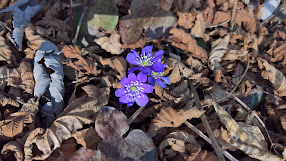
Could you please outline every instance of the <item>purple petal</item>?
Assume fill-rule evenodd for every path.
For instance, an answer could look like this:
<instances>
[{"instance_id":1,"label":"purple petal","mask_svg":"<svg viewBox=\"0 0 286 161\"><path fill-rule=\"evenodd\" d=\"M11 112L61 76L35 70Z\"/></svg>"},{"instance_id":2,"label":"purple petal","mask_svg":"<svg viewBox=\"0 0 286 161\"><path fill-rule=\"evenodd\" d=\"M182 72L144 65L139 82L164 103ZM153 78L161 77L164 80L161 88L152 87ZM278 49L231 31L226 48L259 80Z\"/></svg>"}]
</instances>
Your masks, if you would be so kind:
<instances>
[{"instance_id":1,"label":"purple petal","mask_svg":"<svg viewBox=\"0 0 286 161\"><path fill-rule=\"evenodd\" d=\"M128 79L125 75L121 80L120 83L123 87L128 83L129 83Z\"/></svg>"},{"instance_id":2,"label":"purple petal","mask_svg":"<svg viewBox=\"0 0 286 161\"><path fill-rule=\"evenodd\" d=\"M162 72L164 70L164 66L161 62L157 62L152 65L152 70L156 72Z\"/></svg>"},{"instance_id":3,"label":"purple petal","mask_svg":"<svg viewBox=\"0 0 286 161\"><path fill-rule=\"evenodd\" d=\"M130 73L128 76L128 78L129 82L133 81L133 82L137 81L136 75L134 73Z\"/></svg>"},{"instance_id":4,"label":"purple petal","mask_svg":"<svg viewBox=\"0 0 286 161\"><path fill-rule=\"evenodd\" d=\"M136 103L140 106L145 106L148 102L149 100L146 94L142 93L140 93L138 97L136 99Z\"/></svg>"},{"instance_id":5,"label":"purple petal","mask_svg":"<svg viewBox=\"0 0 286 161\"><path fill-rule=\"evenodd\" d=\"M162 88L166 88L167 86L163 83L164 82L159 79L156 79L158 85L162 87Z\"/></svg>"},{"instance_id":6,"label":"purple petal","mask_svg":"<svg viewBox=\"0 0 286 161\"><path fill-rule=\"evenodd\" d=\"M141 82L145 83L147 80L147 75L143 74L141 71L137 76L137 81L138 79L140 83Z\"/></svg>"},{"instance_id":7,"label":"purple petal","mask_svg":"<svg viewBox=\"0 0 286 161\"><path fill-rule=\"evenodd\" d=\"M142 56L147 56L148 58L152 56L152 50L153 46L151 45L149 46L147 46L143 48L142 52Z\"/></svg>"},{"instance_id":8,"label":"purple petal","mask_svg":"<svg viewBox=\"0 0 286 161\"><path fill-rule=\"evenodd\" d=\"M162 58L162 56L164 53L164 51L162 50L159 51L154 54L154 56L151 61L155 63L157 62L161 62Z\"/></svg>"},{"instance_id":9,"label":"purple petal","mask_svg":"<svg viewBox=\"0 0 286 161\"><path fill-rule=\"evenodd\" d=\"M121 89L117 89L115 92L116 97L120 97L126 94L124 91L125 91L125 88L119 88Z\"/></svg>"},{"instance_id":10,"label":"purple petal","mask_svg":"<svg viewBox=\"0 0 286 161\"><path fill-rule=\"evenodd\" d=\"M129 107L133 105L135 103L133 102L129 102L128 104L127 102L127 107Z\"/></svg>"},{"instance_id":11,"label":"purple petal","mask_svg":"<svg viewBox=\"0 0 286 161\"><path fill-rule=\"evenodd\" d=\"M143 88L143 91L141 92L148 93L152 93L153 91L153 87L151 85L147 84L142 84L144 85L139 86Z\"/></svg>"},{"instance_id":12,"label":"purple petal","mask_svg":"<svg viewBox=\"0 0 286 161\"><path fill-rule=\"evenodd\" d=\"M153 86L155 86L155 81L154 77L150 76L148 78L148 83L152 85Z\"/></svg>"},{"instance_id":13,"label":"purple petal","mask_svg":"<svg viewBox=\"0 0 286 161\"><path fill-rule=\"evenodd\" d=\"M133 98L128 94L124 94L126 95L121 96L119 99L120 102L124 104L126 104L130 102L130 98L131 99Z\"/></svg>"},{"instance_id":14,"label":"purple petal","mask_svg":"<svg viewBox=\"0 0 286 161\"><path fill-rule=\"evenodd\" d=\"M141 66L137 66L135 67L131 67L128 71L128 73L131 73L137 70L140 70L140 72L143 68Z\"/></svg>"},{"instance_id":15,"label":"purple petal","mask_svg":"<svg viewBox=\"0 0 286 161\"><path fill-rule=\"evenodd\" d=\"M142 71L143 74L148 75L152 73L152 71L150 67L144 67Z\"/></svg>"},{"instance_id":16,"label":"purple petal","mask_svg":"<svg viewBox=\"0 0 286 161\"><path fill-rule=\"evenodd\" d=\"M127 62L134 65L138 65L138 63L137 59L140 59L140 57L138 53L136 51L132 50L134 52L132 53L128 53L127 57L126 58Z\"/></svg>"},{"instance_id":17,"label":"purple petal","mask_svg":"<svg viewBox=\"0 0 286 161\"><path fill-rule=\"evenodd\" d=\"M164 81L165 81L166 84L170 85L170 77L169 76L167 77L159 77Z\"/></svg>"}]
</instances>

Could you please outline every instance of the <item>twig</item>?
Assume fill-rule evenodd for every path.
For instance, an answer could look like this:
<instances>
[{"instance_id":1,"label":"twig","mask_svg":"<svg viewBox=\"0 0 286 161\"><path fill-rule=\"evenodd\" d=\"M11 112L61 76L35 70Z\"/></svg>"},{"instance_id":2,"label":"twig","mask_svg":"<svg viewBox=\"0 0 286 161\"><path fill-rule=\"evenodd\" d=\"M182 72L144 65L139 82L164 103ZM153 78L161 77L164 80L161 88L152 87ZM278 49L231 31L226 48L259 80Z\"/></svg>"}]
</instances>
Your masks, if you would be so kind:
<instances>
[{"instance_id":1,"label":"twig","mask_svg":"<svg viewBox=\"0 0 286 161\"><path fill-rule=\"evenodd\" d=\"M238 0L234 0L234 6L233 7L231 20L230 25L230 30L232 31L234 27L236 14L237 12L237 6Z\"/></svg>"},{"instance_id":2,"label":"twig","mask_svg":"<svg viewBox=\"0 0 286 161\"><path fill-rule=\"evenodd\" d=\"M81 24L84 17L87 11L88 7L87 2L88 4L88 0L86 0L86 2L84 8L84 9L80 18L77 28L75 36L73 40L72 41L75 45L77 42L78 37L80 29Z\"/></svg>"},{"instance_id":3,"label":"twig","mask_svg":"<svg viewBox=\"0 0 286 161\"><path fill-rule=\"evenodd\" d=\"M217 143L215 138L213 134L209 124L208 122L205 114L202 114L201 117L200 117L206 130L209 137L210 137L211 143L212 144L214 149L217 156L220 161L225 161L225 159L221 151L221 149L218 143ZM188 81L190 86L191 86L191 90L193 91L195 92L193 92L196 104L199 109L202 109L199 98L197 91L196 91L192 81L190 80Z\"/></svg>"},{"instance_id":4,"label":"twig","mask_svg":"<svg viewBox=\"0 0 286 161\"><path fill-rule=\"evenodd\" d=\"M128 120L129 125L134 121L143 110L145 107L146 106L141 106Z\"/></svg>"},{"instance_id":5,"label":"twig","mask_svg":"<svg viewBox=\"0 0 286 161\"><path fill-rule=\"evenodd\" d=\"M198 129L193 125L187 121L183 123L195 132L195 133L201 137L210 144L212 144L211 140L205 135L204 136L203 132ZM234 161L239 161L234 157L228 152L220 147L219 148L220 150L229 160Z\"/></svg>"},{"instance_id":6,"label":"twig","mask_svg":"<svg viewBox=\"0 0 286 161\"><path fill-rule=\"evenodd\" d=\"M221 26L229 22L231 20L229 19L225 21L215 25L206 26L206 28L212 28L216 27Z\"/></svg>"}]
</instances>

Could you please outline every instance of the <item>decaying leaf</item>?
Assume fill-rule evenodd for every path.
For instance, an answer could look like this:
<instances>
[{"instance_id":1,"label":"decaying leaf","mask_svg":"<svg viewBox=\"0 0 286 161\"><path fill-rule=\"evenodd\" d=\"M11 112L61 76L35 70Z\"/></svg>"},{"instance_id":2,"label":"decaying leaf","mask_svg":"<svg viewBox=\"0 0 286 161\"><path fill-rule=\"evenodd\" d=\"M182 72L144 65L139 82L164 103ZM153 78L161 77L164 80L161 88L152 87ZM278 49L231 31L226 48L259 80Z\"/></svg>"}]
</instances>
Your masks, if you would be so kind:
<instances>
[{"instance_id":1,"label":"decaying leaf","mask_svg":"<svg viewBox=\"0 0 286 161\"><path fill-rule=\"evenodd\" d=\"M101 139L99 135L97 134L96 130L92 127L90 128L89 128L77 131L72 134L72 137L75 138L77 143L81 145L85 148L96 150L98 144Z\"/></svg>"},{"instance_id":2,"label":"decaying leaf","mask_svg":"<svg viewBox=\"0 0 286 161\"><path fill-rule=\"evenodd\" d=\"M31 133L28 137L24 147L25 157L26 160L34 160L32 159L41 160L46 159L51 153L61 145L62 141L72 137L72 133L82 128L84 124L89 124L94 121L92 118L95 113L98 112L101 107L107 104L109 97L109 88L102 82L97 85L98 86L88 85L81 88L87 93L79 98L75 99L72 103L68 105L63 113L53 123L49 128L45 130L41 128L38 128L31 132ZM33 155L36 153L33 153L36 147L41 153L37 155Z\"/></svg>"},{"instance_id":3,"label":"decaying leaf","mask_svg":"<svg viewBox=\"0 0 286 161\"><path fill-rule=\"evenodd\" d=\"M48 40L39 35L37 35L35 31L36 31L36 29L34 26L33 28L31 24L28 24L26 28L25 29L25 34L28 41L28 43L27 43L30 48L34 50L38 50L43 42L49 42Z\"/></svg>"},{"instance_id":4,"label":"decaying leaf","mask_svg":"<svg viewBox=\"0 0 286 161\"><path fill-rule=\"evenodd\" d=\"M110 37L101 37L97 39L93 40L98 44L104 49L108 52L112 53L110 54L115 54L117 55L122 53L123 52L122 45L120 42L120 35L115 32L113 33L112 33Z\"/></svg>"},{"instance_id":5,"label":"decaying leaf","mask_svg":"<svg viewBox=\"0 0 286 161\"><path fill-rule=\"evenodd\" d=\"M212 102L216 112L220 118L220 119L224 124L227 130L222 129L221 131L217 130L216 135L222 138L222 140L228 143L224 145L230 144L228 145L233 148L242 150L245 153L251 157L254 158L265 161L270 159L280 161L284 160L284 159L278 156L271 154L271 153L268 149L267 143L264 138L263 134L257 126L247 125L241 122L236 122L220 105L213 101ZM223 131L225 135L222 136Z\"/></svg>"},{"instance_id":6,"label":"decaying leaf","mask_svg":"<svg viewBox=\"0 0 286 161\"><path fill-rule=\"evenodd\" d=\"M108 139L110 137L114 137L118 136L120 137L128 131L129 127L128 120L126 116L120 111L115 110L113 107L105 106L106 107L102 107L100 113L95 122L95 128L98 133L99 136L104 140Z\"/></svg>"},{"instance_id":7,"label":"decaying leaf","mask_svg":"<svg viewBox=\"0 0 286 161\"><path fill-rule=\"evenodd\" d=\"M63 52L65 56L68 60L64 62L66 64L81 72L82 74L80 75L86 74L93 75L97 75L102 71L97 69L95 62L92 61L92 60L84 58L81 56L81 52L79 48L80 47L74 46L67 46L67 45L63 47L62 52Z\"/></svg>"},{"instance_id":8,"label":"decaying leaf","mask_svg":"<svg viewBox=\"0 0 286 161\"><path fill-rule=\"evenodd\" d=\"M195 118L199 118L204 111L202 110L200 110L195 107L193 107L194 100L193 99L192 103L179 110L175 110L171 107L161 108L160 112L157 115L152 121L148 130L149 135L153 137L154 136L156 135L158 130L163 127L178 127L187 120L190 119Z\"/></svg>"},{"instance_id":9,"label":"decaying leaf","mask_svg":"<svg viewBox=\"0 0 286 161\"><path fill-rule=\"evenodd\" d=\"M192 35L198 38L202 38L206 41L208 41L209 37L208 39L205 33L206 25L204 20L203 17L202 13L198 13L200 14L197 14L195 24L192 28L191 31L191 35Z\"/></svg>"},{"instance_id":10,"label":"decaying leaf","mask_svg":"<svg viewBox=\"0 0 286 161\"><path fill-rule=\"evenodd\" d=\"M202 60L203 63L207 62L208 56L205 50L197 44L196 40L191 37L191 35L185 32L184 31L184 30L176 28L172 28L170 31L170 32L173 36L168 39L167 41L171 42L172 45L176 47L180 48L183 50L185 50L191 53L193 57L197 58Z\"/></svg>"},{"instance_id":11,"label":"decaying leaf","mask_svg":"<svg viewBox=\"0 0 286 161\"><path fill-rule=\"evenodd\" d=\"M35 118L38 111L38 108L34 101L31 100L29 103L24 104L22 108L17 112L13 113L6 118L8 119L0 121L0 134L1 132L0 139L3 140L10 140L16 137L23 136L24 132L24 128L29 131L34 129L35 127Z\"/></svg>"},{"instance_id":12,"label":"decaying leaf","mask_svg":"<svg viewBox=\"0 0 286 161\"><path fill-rule=\"evenodd\" d=\"M194 23L196 19L197 14L194 12L177 12L177 13L179 17L177 24L180 26L182 26L186 29L191 29L194 25Z\"/></svg>"},{"instance_id":13,"label":"decaying leaf","mask_svg":"<svg viewBox=\"0 0 286 161\"><path fill-rule=\"evenodd\" d=\"M17 63L16 64L16 59L9 47L6 43L6 39L4 37L0 36L0 61L5 61L9 64L13 64L16 65Z\"/></svg>"},{"instance_id":14,"label":"decaying leaf","mask_svg":"<svg viewBox=\"0 0 286 161\"><path fill-rule=\"evenodd\" d=\"M9 98L4 95L0 93L0 105L4 107L7 105L16 106L14 107L19 107L20 106L19 103L11 98Z\"/></svg>"},{"instance_id":15,"label":"decaying leaf","mask_svg":"<svg viewBox=\"0 0 286 161\"><path fill-rule=\"evenodd\" d=\"M160 4L160 7L165 11L169 11L171 8L174 1L175 0L159 0Z\"/></svg>"},{"instance_id":16,"label":"decaying leaf","mask_svg":"<svg viewBox=\"0 0 286 161\"><path fill-rule=\"evenodd\" d=\"M22 156L24 156L21 146L18 142L14 141L11 141L9 142L3 146L3 150L2 148L1 153L4 158L7 156L8 156L9 153L14 152L15 159L18 161L23 161L24 157Z\"/></svg>"},{"instance_id":17,"label":"decaying leaf","mask_svg":"<svg viewBox=\"0 0 286 161\"><path fill-rule=\"evenodd\" d=\"M8 80L7 78L8 85L20 88L24 90L26 92L30 94L33 94L35 84L33 76L32 64L24 61L20 65L17 69L13 69L13 70L10 74Z\"/></svg>"},{"instance_id":18,"label":"decaying leaf","mask_svg":"<svg viewBox=\"0 0 286 161\"><path fill-rule=\"evenodd\" d=\"M100 159L97 154L98 154L98 152L93 150L82 147L78 150L78 151L74 153L74 154L70 159L69 161L81 161L85 160L87 161L87 160L91 161L100 160Z\"/></svg>"},{"instance_id":19,"label":"decaying leaf","mask_svg":"<svg viewBox=\"0 0 286 161\"><path fill-rule=\"evenodd\" d=\"M259 68L262 70L261 75L263 78L269 80L272 84L274 88L280 97L281 96L286 96L286 79L283 73L274 67L274 66L270 64L265 60L261 58L257 58Z\"/></svg>"}]
</instances>

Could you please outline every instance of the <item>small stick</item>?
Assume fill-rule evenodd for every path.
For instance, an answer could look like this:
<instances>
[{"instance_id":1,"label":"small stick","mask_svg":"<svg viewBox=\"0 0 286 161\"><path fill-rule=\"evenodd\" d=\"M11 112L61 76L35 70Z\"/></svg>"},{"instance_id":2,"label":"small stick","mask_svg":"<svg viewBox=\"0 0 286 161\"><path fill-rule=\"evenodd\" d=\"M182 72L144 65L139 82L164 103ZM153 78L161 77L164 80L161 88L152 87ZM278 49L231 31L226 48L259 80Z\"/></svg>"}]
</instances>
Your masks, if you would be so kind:
<instances>
[{"instance_id":1,"label":"small stick","mask_svg":"<svg viewBox=\"0 0 286 161\"><path fill-rule=\"evenodd\" d=\"M236 14L237 12L237 6L238 0L234 0L234 6L233 7L231 20L230 25L230 30L232 31L234 27Z\"/></svg>"},{"instance_id":2,"label":"small stick","mask_svg":"<svg viewBox=\"0 0 286 161\"><path fill-rule=\"evenodd\" d=\"M143 110L145 107L146 106L141 106L128 120L129 125L134 121Z\"/></svg>"},{"instance_id":3,"label":"small stick","mask_svg":"<svg viewBox=\"0 0 286 161\"><path fill-rule=\"evenodd\" d=\"M80 18L77 28L75 36L73 40L72 41L75 45L77 42L78 37L80 29L81 24L85 15L87 11L88 7L87 2L88 4L88 0L86 0L86 2L84 8L84 9Z\"/></svg>"},{"instance_id":4,"label":"small stick","mask_svg":"<svg viewBox=\"0 0 286 161\"><path fill-rule=\"evenodd\" d=\"M210 139L214 149L217 156L220 161L225 161L225 159L221 151L221 149L218 143L217 143L215 138L212 132L212 129L211 129L209 124L207 120L207 118L205 114L202 114L201 117L200 117L207 132L209 137L210 137ZM191 86L191 91L192 89L193 93L197 107L200 109L202 109L197 91L196 91L192 81L190 80L188 81L190 86Z\"/></svg>"},{"instance_id":5,"label":"small stick","mask_svg":"<svg viewBox=\"0 0 286 161\"><path fill-rule=\"evenodd\" d=\"M205 135L204 136L203 132L198 129L193 125L187 121L183 123L191 129L197 134L210 144L212 144L211 140ZM229 152L225 150L220 147L219 147L221 152L230 160L233 161L239 161L234 157L229 153Z\"/></svg>"},{"instance_id":6,"label":"small stick","mask_svg":"<svg viewBox=\"0 0 286 161\"><path fill-rule=\"evenodd\" d=\"M221 26L229 22L231 20L229 19L225 21L215 25L206 26L206 28L212 28L216 27Z\"/></svg>"}]
</instances>

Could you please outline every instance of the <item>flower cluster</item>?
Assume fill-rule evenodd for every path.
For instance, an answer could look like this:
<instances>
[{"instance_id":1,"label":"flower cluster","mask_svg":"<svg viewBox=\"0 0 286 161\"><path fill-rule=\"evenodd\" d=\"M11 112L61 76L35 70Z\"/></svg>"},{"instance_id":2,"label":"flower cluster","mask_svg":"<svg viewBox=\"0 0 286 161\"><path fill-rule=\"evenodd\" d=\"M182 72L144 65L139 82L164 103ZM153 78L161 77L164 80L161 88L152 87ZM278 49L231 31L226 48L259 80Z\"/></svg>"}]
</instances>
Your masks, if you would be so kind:
<instances>
[{"instance_id":1,"label":"flower cluster","mask_svg":"<svg viewBox=\"0 0 286 161\"><path fill-rule=\"evenodd\" d=\"M162 64L161 62L164 51L160 50L153 55L152 52L153 45L144 47L140 56L137 51L131 49L126 58L127 62L131 64L136 66L131 67L128 71L129 74L128 77L123 77L120 83L124 87L117 90L116 89L115 96L120 97L119 101L123 104L127 104L128 107L133 105L135 101L139 106L144 106L148 103L149 99L145 93L150 93L154 90L152 86L155 86L155 82L163 88L165 88L166 84L170 84L170 77L163 77L162 74L166 65ZM137 70L142 71L136 76L133 72ZM148 83L150 84L145 84L148 76Z\"/></svg>"}]
</instances>

